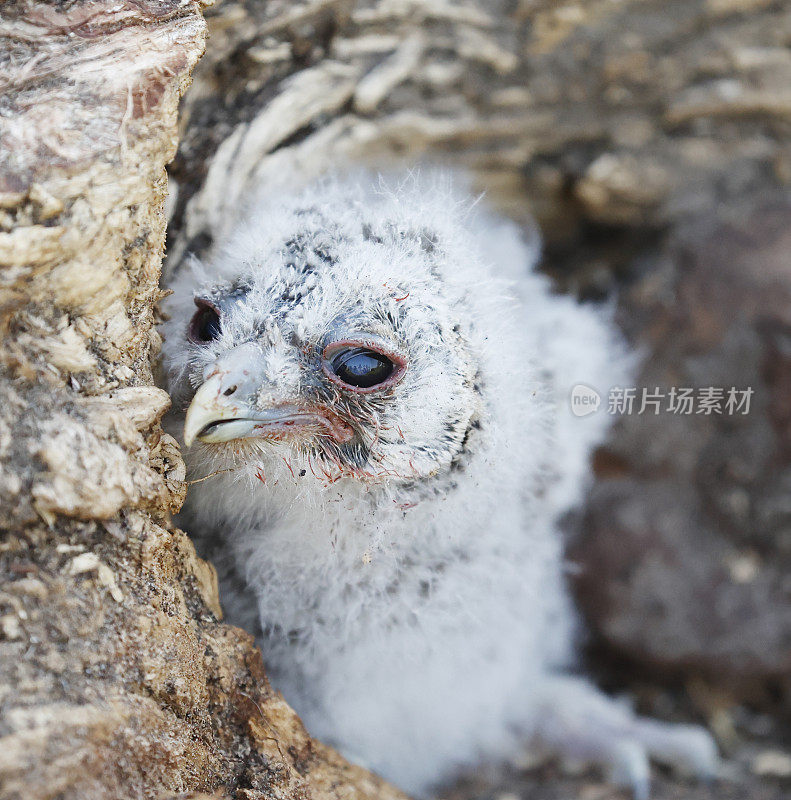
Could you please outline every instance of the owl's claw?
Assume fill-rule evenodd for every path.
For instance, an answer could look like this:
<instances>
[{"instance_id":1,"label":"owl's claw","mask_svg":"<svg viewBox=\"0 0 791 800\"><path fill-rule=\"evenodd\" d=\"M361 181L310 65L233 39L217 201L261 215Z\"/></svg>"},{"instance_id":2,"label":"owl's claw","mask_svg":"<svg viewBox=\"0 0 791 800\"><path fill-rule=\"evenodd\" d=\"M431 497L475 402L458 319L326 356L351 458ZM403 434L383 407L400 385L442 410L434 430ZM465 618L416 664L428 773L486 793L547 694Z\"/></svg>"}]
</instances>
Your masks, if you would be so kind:
<instances>
[{"instance_id":1,"label":"owl's claw","mask_svg":"<svg viewBox=\"0 0 791 800\"><path fill-rule=\"evenodd\" d=\"M635 735L647 750L651 758L699 781L710 782L716 777L719 761L717 747L712 737L705 729L694 725L669 724L638 717L634 719Z\"/></svg>"},{"instance_id":2,"label":"owl's claw","mask_svg":"<svg viewBox=\"0 0 791 800\"><path fill-rule=\"evenodd\" d=\"M606 696L586 681L573 678L556 678L548 683L543 694L542 713L537 735L540 741L557 753L606 768L612 784L631 790L634 800L648 800L650 792L650 758L699 780L708 782L716 777L719 759L715 742L705 729L692 725L676 725L636 716L624 705Z\"/></svg>"},{"instance_id":3,"label":"owl's claw","mask_svg":"<svg viewBox=\"0 0 791 800\"><path fill-rule=\"evenodd\" d=\"M608 775L610 781L613 785L630 790L634 800L648 800L650 791L650 768L648 756L644 747L632 740L625 739L613 742L610 755L612 760L609 766Z\"/></svg>"}]
</instances>

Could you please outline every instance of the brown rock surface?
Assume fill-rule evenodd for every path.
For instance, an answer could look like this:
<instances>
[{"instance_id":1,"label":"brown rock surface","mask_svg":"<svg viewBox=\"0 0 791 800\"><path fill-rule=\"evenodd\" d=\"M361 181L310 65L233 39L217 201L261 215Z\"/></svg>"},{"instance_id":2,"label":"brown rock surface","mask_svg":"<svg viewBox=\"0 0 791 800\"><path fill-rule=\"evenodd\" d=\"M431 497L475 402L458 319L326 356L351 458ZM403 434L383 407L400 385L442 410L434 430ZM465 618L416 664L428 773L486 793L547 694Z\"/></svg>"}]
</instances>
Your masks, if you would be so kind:
<instances>
[{"instance_id":1,"label":"brown rock surface","mask_svg":"<svg viewBox=\"0 0 791 800\"><path fill-rule=\"evenodd\" d=\"M752 387L749 414L628 415L621 417L611 441L597 456L600 476L590 498L586 523L571 555L584 566L577 583L584 608L603 638L624 657L675 672L702 675L755 695L761 683L765 690L787 689L791 671L791 509L788 499L791 482L791 451L789 447L789 386L791 367L791 196L746 198L714 220L689 224L676 231L653 265L644 270L622 297L623 316L648 354L637 384L646 387ZM777 694L763 696L775 704Z\"/></svg>"}]
</instances>

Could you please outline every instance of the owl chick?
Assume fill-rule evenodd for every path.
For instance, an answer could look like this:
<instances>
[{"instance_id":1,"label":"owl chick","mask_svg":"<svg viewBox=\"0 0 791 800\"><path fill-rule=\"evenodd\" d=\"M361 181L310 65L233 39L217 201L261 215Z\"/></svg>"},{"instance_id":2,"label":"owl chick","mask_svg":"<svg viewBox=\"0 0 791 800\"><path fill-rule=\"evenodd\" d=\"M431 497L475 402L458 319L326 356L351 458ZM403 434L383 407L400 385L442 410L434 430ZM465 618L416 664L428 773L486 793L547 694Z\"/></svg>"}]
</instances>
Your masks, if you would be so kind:
<instances>
[{"instance_id":1,"label":"owl chick","mask_svg":"<svg viewBox=\"0 0 791 800\"><path fill-rule=\"evenodd\" d=\"M408 177L395 186L359 176L324 180L292 195L261 199L249 205L238 228L205 267L196 261L174 280L167 311L165 362L175 408L186 408L182 438L193 484L181 521L219 568L227 617L257 633L272 681L302 717L310 732L410 792L421 796L465 767L518 754L528 744L608 768L612 781L629 786L638 800L649 795L649 757L709 778L718 759L712 739L703 729L642 719L574 673L575 616L566 591L559 517L582 498L590 450L606 431L607 414L574 417L567 396L575 382L608 387L627 378L629 359L602 313L552 293L546 279L534 271L538 242L524 240L516 226L478 209L443 179Z\"/></svg>"}]
</instances>

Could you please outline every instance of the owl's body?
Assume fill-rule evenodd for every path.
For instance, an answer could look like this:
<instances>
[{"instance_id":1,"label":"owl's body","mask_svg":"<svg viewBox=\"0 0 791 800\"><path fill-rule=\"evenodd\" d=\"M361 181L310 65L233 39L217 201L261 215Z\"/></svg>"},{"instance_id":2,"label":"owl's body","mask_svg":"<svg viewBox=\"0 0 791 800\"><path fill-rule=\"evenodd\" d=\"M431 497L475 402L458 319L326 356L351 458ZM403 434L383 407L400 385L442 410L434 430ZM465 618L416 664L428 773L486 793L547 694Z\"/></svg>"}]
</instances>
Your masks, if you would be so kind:
<instances>
[{"instance_id":1,"label":"owl's body","mask_svg":"<svg viewBox=\"0 0 791 800\"><path fill-rule=\"evenodd\" d=\"M629 360L603 313L552 293L547 280L533 271L538 249L514 225L471 209L440 182L410 179L394 191L358 180L323 182L292 196L254 202L239 229L208 267L197 266L175 282L166 339L166 360L176 401L184 404L199 384L200 423L187 420L188 438L204 438L186 453L193 479L216 473L192 488L182 520L219 567L228 618L257 631L272 682L300 714L311 732L411 792L421 793L479 759L501 759L534 741L577 757L607 763L641 795L647 791L647 752L683 763L676 750L696 750L686 761L701 772L713 765L714 754L704 733L637 719L582 679L571 677L575 620L566 592L559 518L582 498L591 450L607 429L606 413L577 418L569 407L569 390L577 382L608 389L627 380ZM334 374L337 349L344 358L386 358L390 377L372 388L347 385ZM257 419L284 407L292 415L278 429L215 441L216 431L248 413L228 406L228 395ZM203 333L184 345L194 295L212 307L197 320ZM217 328L206 327L206 314L217 315Z\"/></svg>"}]
</instances>

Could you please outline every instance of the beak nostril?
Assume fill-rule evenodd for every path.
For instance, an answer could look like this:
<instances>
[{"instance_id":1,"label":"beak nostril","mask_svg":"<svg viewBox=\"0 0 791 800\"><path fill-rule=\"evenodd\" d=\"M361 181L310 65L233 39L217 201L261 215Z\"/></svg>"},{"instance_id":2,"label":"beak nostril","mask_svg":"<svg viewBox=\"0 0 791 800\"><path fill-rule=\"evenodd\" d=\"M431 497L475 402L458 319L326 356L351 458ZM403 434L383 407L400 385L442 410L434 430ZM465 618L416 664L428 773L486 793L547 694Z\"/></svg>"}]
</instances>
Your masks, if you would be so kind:
<instances>
[{"instance_id":1,"label":"beak nostril","mask_svg":"<svg viewBox=\"0 0 791 800\"><path fill-rule=\"evenodd\" d=\"M232 385L223 391L223 395L225 396L229 396L233 394L237 391L238 386L236 385Z\"/></svg>"}]
</instances>

